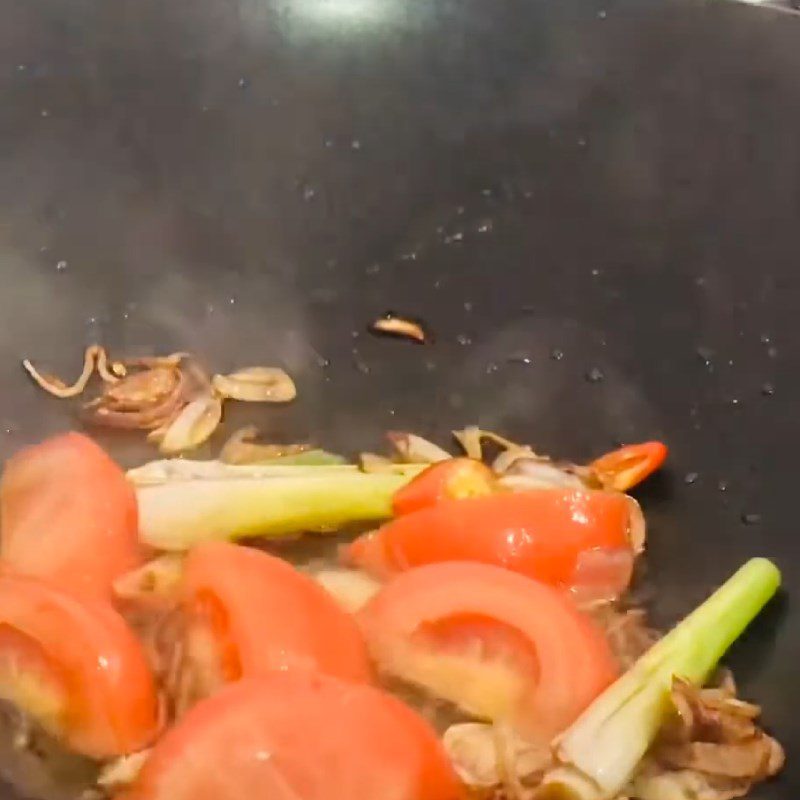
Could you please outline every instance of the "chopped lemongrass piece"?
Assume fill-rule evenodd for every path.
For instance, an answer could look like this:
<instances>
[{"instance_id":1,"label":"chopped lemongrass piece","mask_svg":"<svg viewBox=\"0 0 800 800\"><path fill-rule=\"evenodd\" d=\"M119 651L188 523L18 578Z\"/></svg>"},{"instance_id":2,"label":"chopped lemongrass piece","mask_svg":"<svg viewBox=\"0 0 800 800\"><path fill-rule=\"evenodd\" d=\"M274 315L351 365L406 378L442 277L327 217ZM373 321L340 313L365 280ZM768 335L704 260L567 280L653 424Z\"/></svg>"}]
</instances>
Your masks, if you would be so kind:
<instances>
[{"instance_id":1,"label":"chopped lemongrass piece","mask_svg":"<svg viewBox=\"0 0 800 800\"><path fill-rule=\"evenodd\" d=\"M205 479L222 480L233 480L269 478L306 475L310 469L312 475L319 475L321 470L334 473L356 473L360 471L356 465L346 464L336 464L321 466L283 464L229 464L214 460L205 461L181 458L156 460L132 469L127 472L128 479L137 486L143 486Z\"/></svg>"},{"instance_id":2,"label":"chopped lemongrass piece","mask_svg":"<svg viewBox=\"0 0 800 800\"><path fill-rule=\"evenodd\" d=\"M670 692L673 678L680 677L693 684L703 684L728 649L776 592L782 580L778 568L767 559L755 558L746 563L704 603L681 622L637 661L632 668L601 694L554 744L559 764L545 778L537 798L564 800L608 800L616 796L630 779L650 746L671 709Z\"/></svg>"},{"instance_id":3,"label":"chopped lemongrass piece","mask_svg":"<svg viewBox=\"0 0 800 800\"><path fill-rule=\"evenodd\" d=\"M140 535L145 544L163 550L185 550L202 541L264 536L278 538L304 532L330 532L348 524L381 520L392 516L392 495L413 476L386 472L369 474L345 467L295 467L280 467L284 472L274 477L263 477L180 480L141 486L137 489Z\"/></svg>"}]
</instances>

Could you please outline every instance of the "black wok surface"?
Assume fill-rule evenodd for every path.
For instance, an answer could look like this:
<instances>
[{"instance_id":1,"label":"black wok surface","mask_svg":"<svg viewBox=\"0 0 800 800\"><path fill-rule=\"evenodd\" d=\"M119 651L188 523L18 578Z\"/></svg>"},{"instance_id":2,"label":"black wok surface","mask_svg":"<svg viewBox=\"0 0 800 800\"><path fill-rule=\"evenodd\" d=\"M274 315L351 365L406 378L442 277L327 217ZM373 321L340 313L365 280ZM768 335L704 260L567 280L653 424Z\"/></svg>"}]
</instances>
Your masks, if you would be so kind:
<instances>
[{"instance_id":1,"label":"black wok surface","mask_svg":"<svg viewBox=\"0 0 800 800\"><path fill-rule=\"evenodd\" d=\"M0 353L2 453L73 423L70 408L45 397L26 381L17 363L25 354L63 372L77 370L82 345L99 339L121 352L191 348L216 368L280 362L295 373L301 396L292 408L247 410L269 433L311 438L332 448L375 447L386 428L412 428L444 437L453 426L475 421L532 442L543 451L582 459L621 442L661 436L672 445L671 468L641 494L651 525L648 577L655 616L666 624L690 609L751 554L776 557L790 592L799 586L796 473L800 360L797 308L800 295L800 18L724 3L581 0L170 0L0 0ZM784 799L800 788L800 623L792 601L785 598L770 609L730 659L747 695L764 704L766 719L789 749L784 778L756 795ZM364 325L388 309L425 318L436 341L427 347L369 337ZM114 444L121 458L137 457L129 442Z\"/></svg>"}]
</instances>

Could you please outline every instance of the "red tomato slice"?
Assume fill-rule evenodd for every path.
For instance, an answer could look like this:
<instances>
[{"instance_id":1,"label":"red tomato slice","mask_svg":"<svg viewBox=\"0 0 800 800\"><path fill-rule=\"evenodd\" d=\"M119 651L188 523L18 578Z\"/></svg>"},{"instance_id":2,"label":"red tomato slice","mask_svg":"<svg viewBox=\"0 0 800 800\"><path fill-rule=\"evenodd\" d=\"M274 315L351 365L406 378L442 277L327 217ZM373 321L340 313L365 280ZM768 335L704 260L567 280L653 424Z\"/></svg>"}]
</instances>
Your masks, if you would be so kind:
<instances>
[{"instance_id":1,"label":"red tomato slice","mask_svg":"<svg viewBox=\"0 0 800 800\"><path fill-rule=\"evenodd\" d=\"M394 494L393 501L393 510L395 515L403 515L448 499L462 499L490 494L496 491L496 478L491 469L480 461L468 458L454 458L431 465Z\"/></svg>"},{"instance_id":2,"label":"red tomato slice","mask_svg":"<svg viewBox=\"0 0 800 800\"><path fill-rule=\"evenodd\" d=\"M158 705L156 689L143 649L122 618L104 601L77 598L38 579L19 576L1 576L0 581L0 697L18 705L70 748L93 757L105 758L135 751L147 745L157 731Z\"/></svg>"},{"instance_id":3,"label":"red tomato slice","mask_svg":"<svg viewBox=\"0 0 800 800\"><path fill-rule=\"evenodd\" d=\"M356 540L345 553L345 558L381 577L420 565L448 561L476 561L501 566L553 585L568 587L574 584L579 555L589 550L631 548L630 532L634 503L623 494L571 488L554 488L446 501L394 519L376 531Z\"/></svg>"},{"instance_id":4,"label":"red tomato slice","mask_svg":"<svg viewBox=\"0 0 800 800\"><path fill-rule=\"evenodd\" d=\"M2 530L0 558L13 572L45 578L59 583L68 589L85 593L109 595L112 580L140 564L135 493L122 471L95 443L82 434L67 433L21 451L7 462L0 486L0 526Z\"/></svg>"},{"instance_id":5,"label":"red tomato slice","mask_svg":"<svg viewBox=\"0 0 800 800\"><path fill-rule=\"evenodd\" d=\"M530 736L547 740L566 727L617 675L617 669L604 635L562 593L543 584L501 568L477 563L452 562L417 568L396 577L381 590L358 615L372 652L381 670L421 686L479 717L512 722Z\"/></svg>"},{"instance_id":6,"label":"red tomato slice","mask_svg":"<svg viewBox=\"0 0 800 800\"><path fill-rule=\"evenodd\" d=\"M242 681L199 703L156 746L134 786L117 800L237 800L263 798L282 800L460 800L462 792L435 733L422 718L398 700L374 688L311 673L273 673L262 678Z\"/></svg>"},{"instance_id":7,"label":"red tomato slice","mask_svg":"<svg viewBox=\"0 0 800 800\"><path fill-rule=\"evenodd\" d=\"M204 694L216 683L261 675L276 669L317 670L346 680L367 681L371 679L371 669L365 643L355 620L341 608L331 596L310 577L298 571L285 561L253 548L222 542L211 542L194 547L187 559L182 592L184 605L189 617L190 651L197 660L213 662L204 664L207 685ZM209 668L218 675L208 681Z\"/></svg>"}]
</instances>

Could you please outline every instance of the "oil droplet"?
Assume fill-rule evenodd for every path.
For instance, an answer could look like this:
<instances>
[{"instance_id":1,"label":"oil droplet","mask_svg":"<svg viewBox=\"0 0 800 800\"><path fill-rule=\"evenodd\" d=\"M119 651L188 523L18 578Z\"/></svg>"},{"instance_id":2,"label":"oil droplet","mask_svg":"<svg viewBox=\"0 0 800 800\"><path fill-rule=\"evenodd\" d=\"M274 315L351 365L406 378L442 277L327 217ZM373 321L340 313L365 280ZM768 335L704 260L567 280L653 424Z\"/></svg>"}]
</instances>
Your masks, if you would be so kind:
<instances>
[{"instance_id":1,"label":"oil droplet","mask_svg":"<svg viewBox=\"0 0 800 800\"><path fill-rule=\"evenodd\" d=\"M760 342L763 344L768 344L771 342L771 338L769 334L763 332L760 336Z\"/></svg>"},{"instance_id":2,"label":"oil droplet","mask_svg":"<svg viewBox=\"0 0 800 800\"><path fill-rule=\"evenodd\" d=\"M563 359L565 354L562 350L558 348L554 348L550 353L550 357L552 360L559 361Z\"/></svg>"},{"instance_id":3,"label":"oil droplet","mask_svg":"<svg viewBox=\"0 0 800 800\"><path fill-rule=\"evenodd\" d=\"M587 381L593 383L597 383L601 382L605 379L605 375L601 369L597 367L592 367L584 376Z\"/></svg>"},{"instance_id":4,"label":"oil droplet","mask_svg":"<svg viewBox=\"0 0 800 800\"><path fill-rule=\"evenodd\" d=\"M368 376L371 372L370 366L363 360L358 352L354 350L353 355L354 364L356 368L360 373Z\"/></svg>"},{"instance_id":5,"label":"oil droplet","mask_svg":"<svg viewBox=\"0 0 800 800\"><path fill-rule=\"evenodd\" d=\"M603 10L600 10L597 15L598 19L605 20L607 17L607 11Z\"/></svg>"},{"instance_id":6,"label":"oil droplet","mask_svg":"<svg viewBox=\"0 0 800 800\"><path fill-rule=\"evenodd\" d=\"M50 116L50 111L47 109L43 109L40 111L40 115L42 118L46 118Z\"/></svg>"},{"instance_id":7,"label":"oil droplet","mask_svg":"<svg viewBox=\"0 0 800 800\"><path fill-rule=\"evenodd\" d=\"M765 382L761 387L761 394L764 396L773 396L775 393L775 389L774 385L770 382Z\"/></svg>"},{"instance_id":8,"label":"oil droplet","mask_svg":"<svg viewBox=\"0 0 800 800\"><path fill-rule=\"evenodd\" d=\"M355 151L356 151L360 150L362 146L361 141L357 139L353 139L350 144L351 149Z\"/></svg>"},{"instance_id":9,"label":"oil droplet","mask_svg":"<svg viewBox=\"0 0 800 800\"><path fill-rule=\"evenodd\" d=\"M593 268L591 271L591 275L594 277L598 277L601 273L601 270L598 268Z\"/></svg>"},{"instance_id":10,"label":"oil droplet","mask_svg":"<svg viewBox=\"0 0 800 800\"><path fill-rule=\"evenodd\" d=\"M694 484L698 479L700 475L696 472L688 472L684 477L684 483L688 485Z\"/></svg>"},{"instance_id":11,"label":"oil droplet","mask_svg":"<svg viewBox=\"0 0 800 800\"><path fill-rule=\"evenodd\" d=\"M229 304L231 305L235 305L236 302L236 298L233 296L232 295L229 299Z\"/></svg>"},{"instance_id":12,"label":"oil droplet","mask_svg":"<svg viewBox=\"0 0 800 800\"><path fill-rule=\"evenodd\" d=\"M740 404L740 400L739 399L734 397L730 399L730 405L734 406L738 406Z\"/></svg>"},{"instance_id":13,"label":"oil droplet","mask_svg":"<svg viewBox=\"0 0 800 800\"><path fill-rule=\"evenodd\" d=\"M696 354L701 361L703 361L706 366L711 366L713 361L714 355L714 351L710 348L704 346L700 346L696 348Z\"/></svg>"},{"instance_id":14,"label":"oil droplet","mask_svg":"<svg viewBox=\"0 0 800 800\"><path fill-rule=\"evenodd\" d=\"M719 491L725 493L728 489L728 482L724 480L720 480L718 483L717 487Z\"/></svg>"},{"instance_id":15,"label":"oil droplet","mask_svg":"<svg viewBox=\"0 0 800 800\"><path fill-rule=\"evenodd\" d=\"M62 272L67 270L68 266L68 262L65 260L59 260L56 265L56 269L58 272Z\"/></svg>"},{"instance_id":16,"label":"oil droplet","mask_svg":"<svg viewBox=\"0 0 800 800\"><path fill-rule=\"evenodd\" d=\"M762 518L760 514L751 512L749 513L742 513L740 517L741 522L746 525L755 525L760 523Z\"/></svg>"},{"instance_id":17,"label":"oil droplet","mask_svg":"<svg viewBox=\"0 0 800 800\"><path fill-rule=\"evenodd\" d=\"M320 355L318 355L316 361L317 359L317 364L320 368L325 369L329 367L331 363L330 359Z\"/></svg>"},{"instance_id":18,"label":"oil droplet","mask_svg":"<svg viewBox=\"0 0 800 800\"><path fill-rule=\"evenodd\" d=\"M250 85L250 79L244 76L243 76L238 79L238 87L243 90L248 88Z\"/></svg>"},{"instance_id":19,"label":"oil droplet","mask_svg":"<svg viewBox=\"0 0 800 800\"><path fill-rule=\"evenodd\" d=\"M461 334L457 335L456 340L458 344L463 346L467 346L472 344L472 339L468 334Z\"/></svg>"}]
</instances>

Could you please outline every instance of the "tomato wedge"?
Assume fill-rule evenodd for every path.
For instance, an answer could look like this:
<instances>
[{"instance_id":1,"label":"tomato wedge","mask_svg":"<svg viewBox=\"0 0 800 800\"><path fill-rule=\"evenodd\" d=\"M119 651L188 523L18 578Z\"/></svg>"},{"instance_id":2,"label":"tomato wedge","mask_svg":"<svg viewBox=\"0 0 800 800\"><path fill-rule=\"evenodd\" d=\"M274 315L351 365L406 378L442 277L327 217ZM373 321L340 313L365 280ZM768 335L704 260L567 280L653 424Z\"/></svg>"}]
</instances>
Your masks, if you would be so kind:
<instances>
[{"instance_id":1,"label":"tomato wedge","mask_svg":"<svg viewBox=\"0 0 800 800\"><path fill-rule=\"evenodd\" d=\"M395 515L403 515L448 499L462 499L490 494L496 491L496 478L491 469L480 461L468 458L453 458L433 464L395 493L393 500L393 510Z\"/></svg>"},{"instance_id":2,"label":"tomato wedge","mask_svg":"<svg viewBox=\"0 0 800 800\"><path fill-rule=\"evenodd\" d=\"M459 800L463 793L435 733L422 718L398 700L370 686L347 683L316 673L273 673L262 678L242 681L201 702L158 742L134 786L117 800L240 800L244 798L282 800Z\"/></svg>"},{"instance_id":3,"label":"tomato wedge","mask_svg":"<svg viewBox=\"0 0 800 800\"><path fill-rule=\"evenodd\" d=\"M140 564L135 493L122 471L92 439L77 433L67 433L23 450L7 461L0 486L0 560L14 572L50 579L71 590L109 597L112 580Z\"/></svg>"},{"instance_id":4,"label":"tomato wedge","mask_svg":"<svg viewBox=\"0 0 800 800\"><path fill-rule=\"evenodd\" d=\"M498 567L478 563L453 562L416 568L393 579L358 614L373 656L382 671L418 685L479 717L510 722L530 736L546 741L565 728L617 675L617 668L603 633L561 593L546 585Z\"/></svg>"},{"instance_id":5,"label":"tomato wedge","mask_svg":"<svg viewBox=\"0 0 800 800\"><path fill-rule=\"evenodd\" d=\"M661 442L652 441L643 443L625 446L605 454L591 463L590 468L604 487L618 491L625 491L637 485L662 466L668 454L668 447Z\"/></svg>"},{"instance_id":6,"label":"tomato wedge","mask_svg":"<svg viewBox=\"0 0 800 800\"><path fill-rule=\"evenodd\" d=\"M346 680L367 681L371 679L371 669L365 643L357 624L321 586L283 560L253 548L222 542L210 542L192 549L187 559L182 590L183 607L190 623L187 627L188 651L199 664L206 684L198 693L207 694L225 682L262 675L273 670L317 670Z\"/></svg>"},{"instance_id":7,"label":"tomato wedge","mask_svg":"<svg viewBox=\"0 0 800 800\"><path fill-rule=\"evenodd\" d=\"M144 651L122 618L106 601L75 597L35 577L0 576L0 697L20 707L69 748L92 757L105 758L136 751L150 743L158 728L158 706L156 690Z\"/></svg>"},{"instance_id":8,"label":"tomato wedge","mask_svg":"<svg viewBox=\"0 0 800 800\"><path fill-rule=\"evenodd\" d=\"M498 565L551 584L566 587L573 586L581 553L593 550L631 549L631 526L636 507L624 494L558 487L525 492L497 494L461 500L451 500L396 518L375 531L359 538L344 551L344 559L381 577L424 564L458 560L475 561Z\"/></svg>"}]
</instances>

